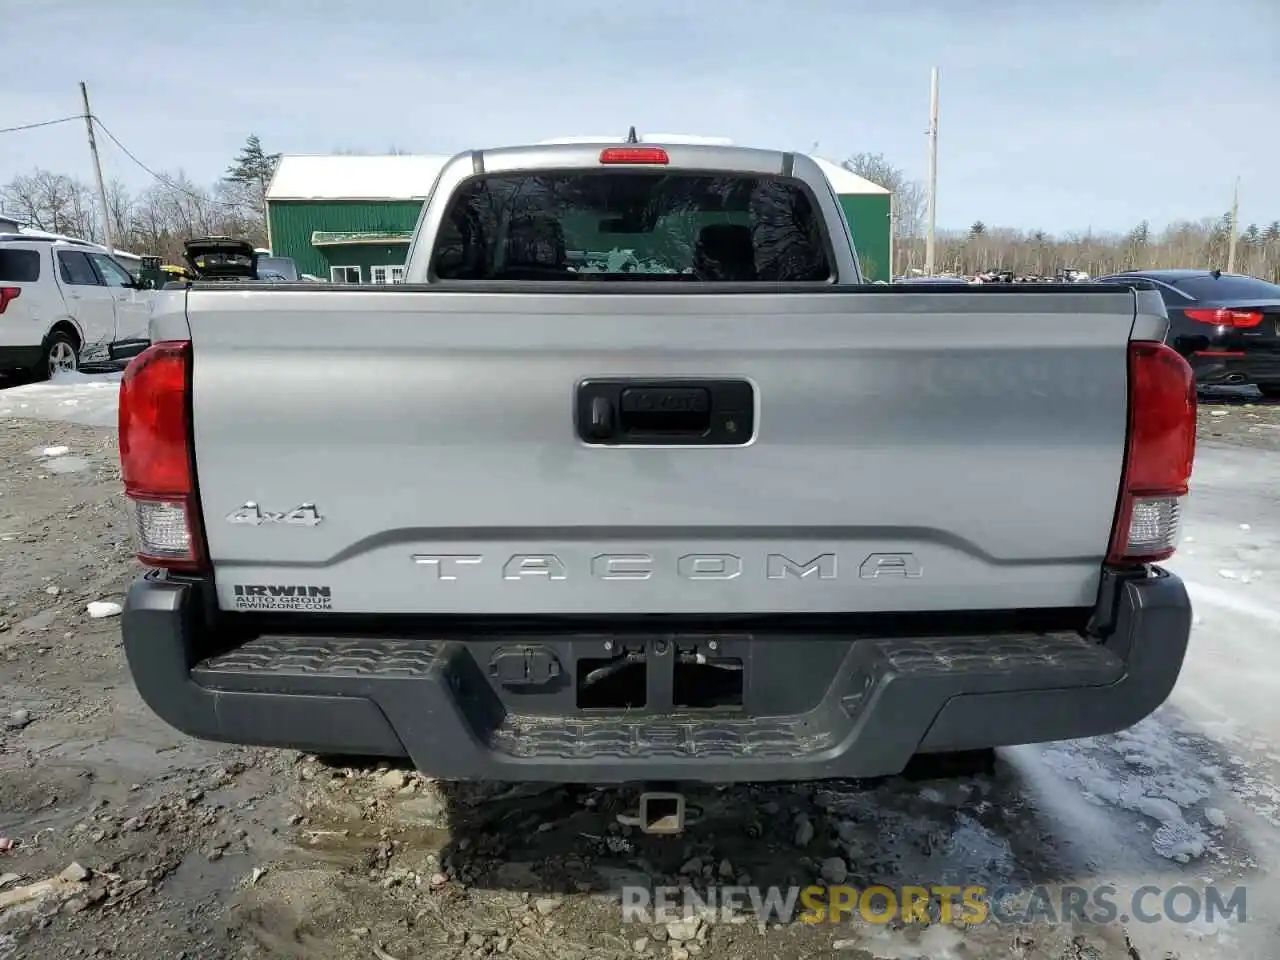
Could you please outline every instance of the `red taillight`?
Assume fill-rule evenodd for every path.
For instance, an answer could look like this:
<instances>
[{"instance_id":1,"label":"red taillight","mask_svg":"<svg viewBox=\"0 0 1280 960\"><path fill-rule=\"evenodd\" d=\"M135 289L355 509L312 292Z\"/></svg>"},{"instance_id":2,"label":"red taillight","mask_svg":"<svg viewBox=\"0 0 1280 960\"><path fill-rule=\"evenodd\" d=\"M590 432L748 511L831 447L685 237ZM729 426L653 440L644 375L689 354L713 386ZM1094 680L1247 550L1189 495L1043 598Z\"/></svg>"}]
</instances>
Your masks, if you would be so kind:
<instances>
[{"instance_id":1,"label":"red taillight","mask_svg":"<svg viewBox=\"0 0 1280 960\"><path fill-rule=\"evenodd\" d=\"M0 287L0 314L3 314L11 301L18 298L22 292L20 287Z\"/></svg>"},{"instance_id":2,"label":"red taillight","mask_svg":"<svg viewBox=\"0 0 1280 960\"><path fill-rule=\"evenodd\" d=\"M604 149L600 154L600 164L622 164L665 165L669 164L669 156L665 149L658 147L613 147Z\"/></svg>"},{"instance_id":3,"label":"red taillight","mask_svg":"<svg viewBox=\"0 0 1280 960\"><path fill-rule=\"evenodd\" d=\"M1225 309L1225 307L1215 309L1190 309L1184 310L1184 314L1189 318L1195 321L1207 324L1230 327L1240 329L1247 329L1260 325L1263 319L1263 313L1259 311Z\"/></svg>"},{"instance_id":4,"label":"red taillight","mask_svg":"<svg viewBox=\"0 0 1280 960\"><path fill-rule=\"evenodd\" d=\"M1188 493L1196 441L1196 396L1194 375L1187 361L1172 348L1162 343L1138 342L1129 345L1129 424L1120 498L1107 562L1118 564L1155 561L1169 558L1176 548L1182 498Z\"/></svg>"},{"instance_id":5,"label":"red taillight","mask_svg":"<svg viewBox=\"0 0 1280 960\"><path fill-rule=\"evenodd\" d=\"M158 342L131 360L122 377L119 404L119 440L122 474L126 495L134 502L140 561L147 565L181 571L197 571L204 567L204 543L199 517L191 443L190 418L191 349L189 341Z\"/></svg>"}]
</instances>

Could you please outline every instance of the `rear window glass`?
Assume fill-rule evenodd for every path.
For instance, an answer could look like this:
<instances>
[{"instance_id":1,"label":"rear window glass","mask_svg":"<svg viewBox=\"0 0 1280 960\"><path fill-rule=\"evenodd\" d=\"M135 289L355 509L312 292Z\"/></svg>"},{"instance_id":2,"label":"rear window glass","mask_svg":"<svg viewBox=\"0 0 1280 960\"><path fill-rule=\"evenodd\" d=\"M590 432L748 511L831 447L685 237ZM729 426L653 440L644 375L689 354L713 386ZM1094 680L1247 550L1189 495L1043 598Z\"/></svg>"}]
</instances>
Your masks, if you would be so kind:
<instances>
[{"instance_id":1,"label":"rear window glass","mask_svg":"<svg viewBox=\"0 0 1280 960\"><path fill-rule=\"evenodd\" d=\"M40 254L36 251L0 248L0 283L27 283L38 282L40 275Z\"/></svg>"},{"instance_id":2,"label":"rear window glass","mask_svg":"<svg viewBox=\"0 0 1280 960\"><path fill-rule=\"evenodd\" d=\"M482 176L464 184L450 201L431 261L436 278L447 280L533 280L626 279L731 282L792 282L829 280L832 273L822 215L800 183L776 177L607 171L531 173Z\"/></svg>"},{"instance_id":3,"label":"rear window glass","mask_svg":"<svg viewBox=\"0 0 1280 960\"><path fill-rule=\"evenodd\" d=\"M295 281L299 278L295 263L291 258L283 257L273 257L261 256L257 262L258 279L277 279L290 282Z\"/></svg>"},{"instance_id":4,"label":"rear window glass","mask_svg":"<svg viewBox=\"0 0 1280 960\"><path fill-rule=\"evenodd\" d=\"M1280 286L1253 277L1237 276L1222 276L1215 278L1210 275L1176 279L1171 282L1172 286L1189 294L1197 299L1206 301L1259 299L1264 300L1280 300Z\"/></svg>"}]
</instances>

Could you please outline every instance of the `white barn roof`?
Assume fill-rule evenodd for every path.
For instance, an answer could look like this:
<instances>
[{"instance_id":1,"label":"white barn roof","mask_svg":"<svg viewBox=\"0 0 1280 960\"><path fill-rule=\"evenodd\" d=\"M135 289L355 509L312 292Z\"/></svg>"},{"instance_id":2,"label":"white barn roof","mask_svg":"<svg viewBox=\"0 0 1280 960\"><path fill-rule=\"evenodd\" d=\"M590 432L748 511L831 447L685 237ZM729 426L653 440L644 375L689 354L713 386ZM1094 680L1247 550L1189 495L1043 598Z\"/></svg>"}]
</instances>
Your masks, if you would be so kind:
<instances>
[{"instance_id":1,"label":"white barn roof","mask_svg":"<svg viewBox=\"0 0 1280 960\"><path fill-rule=\"evenodd\" d=\"M869 180L851 172L837 164L819 157L812 157L831 183L837 194L889 194L889 190Z\"/></svg>"},{"instance_id":2,"label":"white barn roof","mask_svg":"<svg viewBox=\"0 0 1280 960\"><path fill-rule=\"evenodd\" d=\"M286 155L281 158L266 194L267 200L408 200L425 198L449 157L442 155Z\"/></svg>"},{"instance_id":3,"label":"white barn roof","mask_svg":"<svg viewBox=\"0 0 1280 960\"><path fill-rule=\"evenodd\" d=\"M425 198L441 170L450 157L446 155L287 155L281 158L266 194L267 200L412 200ZM825 159L813 157L838 194L888 194L888 190ZM677 142L732 145L732 141L721 138L669 135L650 135L655 142L660 136L670 143ZM618 137L559 138L549 143L622 141Z\"/></svg>"}]
</instances>

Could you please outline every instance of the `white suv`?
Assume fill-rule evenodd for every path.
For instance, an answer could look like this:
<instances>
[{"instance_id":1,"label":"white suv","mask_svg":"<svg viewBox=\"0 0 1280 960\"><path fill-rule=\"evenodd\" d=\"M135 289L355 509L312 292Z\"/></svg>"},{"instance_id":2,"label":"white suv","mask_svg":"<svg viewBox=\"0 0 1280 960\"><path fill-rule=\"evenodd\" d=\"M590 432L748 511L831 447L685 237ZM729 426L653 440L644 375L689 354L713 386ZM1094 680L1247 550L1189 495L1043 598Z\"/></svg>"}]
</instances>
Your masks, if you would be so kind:
<instances>
[{"instance_id":1,"label":"white suv","mask_svg":"<svg viewBox=\"0 0 1280 960\"><path fill-rule=\"evenodd\" d=\"M149 324L153 306L151 293L140 289L133 276L100 246L83 242L42 239L22 234L0 234L0 372L21 372L44 380L56 372L77 370L81 362L123 359L142 350L149 341Z\"/></svg>"}]
</instances>

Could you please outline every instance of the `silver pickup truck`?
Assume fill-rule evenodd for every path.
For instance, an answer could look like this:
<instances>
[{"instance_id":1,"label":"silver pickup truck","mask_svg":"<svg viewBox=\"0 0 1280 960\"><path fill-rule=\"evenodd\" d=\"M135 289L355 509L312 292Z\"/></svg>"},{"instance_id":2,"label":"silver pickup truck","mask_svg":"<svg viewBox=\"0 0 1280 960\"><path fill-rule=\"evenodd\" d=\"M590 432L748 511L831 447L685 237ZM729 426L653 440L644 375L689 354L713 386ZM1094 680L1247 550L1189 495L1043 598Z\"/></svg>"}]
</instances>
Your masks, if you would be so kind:
<instances>
[{"instance_id":1,"label":"silver pickup truck","mask_svg":"<svg viewBox=\"0 0 1280 960\"><path fill-rule=\"evenodd\" d=\"M802 154L700 145L575 144L465 152L444 167L422 212L401 286L201 284L167 292L151 326L154 345L131 364L121 386L120 451L147 572L130 591L123 621L124 648L140 695L168 723L201 739L406 759L434 777L587 782L728 781L873 776L900 772L913 756L1103 734L1135 724L1167 699L1184 659L1192 613L1181 581L1155 564L1172 554L1195 446L1195 394L1188 364L1162 343L1168 325L1159 294L1139 285L875 286L862 283L849 226L822 171Z\"/></svg>"}]
</instances>

